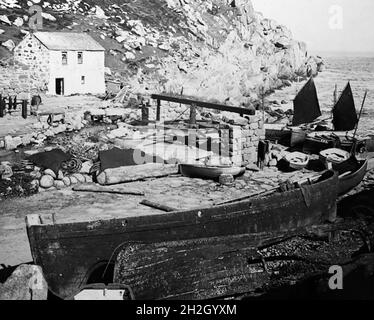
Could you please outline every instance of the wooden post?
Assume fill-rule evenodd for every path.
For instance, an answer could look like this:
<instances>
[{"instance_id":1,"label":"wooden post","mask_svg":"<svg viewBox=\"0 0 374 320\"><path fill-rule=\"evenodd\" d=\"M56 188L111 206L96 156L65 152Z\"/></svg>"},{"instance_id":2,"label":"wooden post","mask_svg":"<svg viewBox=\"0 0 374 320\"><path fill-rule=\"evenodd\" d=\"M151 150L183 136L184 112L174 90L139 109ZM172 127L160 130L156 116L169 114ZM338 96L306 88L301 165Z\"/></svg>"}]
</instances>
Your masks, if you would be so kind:
<instances>
[{"instance_id":1,"label":"wooden post","mask_svg":"<svg viewBox=\"0 0 374 320\"><path fill-rule=\"evenodd\" d=\"M196 106L195 104L191 104L190 107L190 117L189 122L190 126L195 126L196 124Z\"/></svg>"},{"instance_id":2,"label":"wooden post","mask_svg":"<svg viewBox=\"0 0 374 320\"><path fill-rule=\"evenodd\" d=\"M10 96L8 96L8 111L10 112L12 109L12 100Z\"/></svg>"},{"instance_id":3,"label":"wooden post","mask_svg":"<svg viewBox=\"0 0 374 320\"><path fill-rule=\"evenodd\" d=\"M0 96L0 118L3 118L4 117L5 103L3 100L1 93Z\"/></svg>"},{"instance_id":4,"label":"wooden post","mask_svg":"<svg viewBox=\"0 0 374 320\"><path fill-rule=\"evenodd\" d=\"M351 155L354 155L356 150L356 142L358 141L355 141L356 136L360 119L361 119L362 114L366 99L368 91L366 89L365 93L361 107L358 119L356 124L354 133L353 138L353 145L351 151Z\"/></svg>"},{"instance_id":5,"label":"wooden post","mask_svg":"<svg viewBox=\"0 0 374 320\"><path fill-rule=\"evenodd\" d=\"M13 102L13 110L16 110L17 106L17 96L15 96Z\"/></svg>"},{"instance_id":6,"label":"wooden post","mask_svg":"<svg viewBox=\"0 0 374 320\"><path fill-rule=\"evenodd\" d=\"M27 100L22 100L22 117L25 119L27 119Z\"/></svg>"},{"instance_id":7,"label":"wooden post","mask_svg":"<svg viewBox=\"0 0 374 320\"><path fill-rule=\"evenodd\" d=\"M156 117L156 121L160 121L161 105L161 100L159 99L157 99L157 104Z\"/></svg>"},{"instance_id":8,"label":"wooden post","mask_svg":"<svg viewBox=\"0 0 374 320\"><path fill-rule=\"evenodd\" d=\"M142 104L141 108L142 112L142 122L147 122L148 124L149 118L149 110L147 105L143 104Z\"/></svg>"},{"instance_id":9,"label":"wooden post","mask_svg":"<svg viewBox=\"0 0 374 320\"><path fill-rule=\"evenodd\" d=\"M262 121L264 125L265 122L265 101L264 103L265 92L264 85L261 90L261 97L262 113Z\"/></svg>"}]
</instances>

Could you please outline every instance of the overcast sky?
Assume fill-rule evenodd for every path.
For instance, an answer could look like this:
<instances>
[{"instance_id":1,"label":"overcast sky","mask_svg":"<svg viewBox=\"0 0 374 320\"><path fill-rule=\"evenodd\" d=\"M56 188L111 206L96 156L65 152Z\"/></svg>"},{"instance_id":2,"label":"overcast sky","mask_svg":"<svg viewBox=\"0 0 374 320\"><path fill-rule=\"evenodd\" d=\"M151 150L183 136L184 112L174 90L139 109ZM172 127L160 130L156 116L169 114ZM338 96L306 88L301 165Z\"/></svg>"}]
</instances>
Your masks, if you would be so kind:
<instances>
[{"instance_id":1,"label":"overcast sky","mask_svg":"<svg viewBox=\"0 0 374 320\"><path fill-rule=\"evenodd\" d=\"M252 0L255 10L263 13L265 17L272 18L289 27L297 40L305 41L308 45L309 50L316 53L329 51L346 52L374 52L374 0L266 0Z\"/></svg>"}]
</instances>

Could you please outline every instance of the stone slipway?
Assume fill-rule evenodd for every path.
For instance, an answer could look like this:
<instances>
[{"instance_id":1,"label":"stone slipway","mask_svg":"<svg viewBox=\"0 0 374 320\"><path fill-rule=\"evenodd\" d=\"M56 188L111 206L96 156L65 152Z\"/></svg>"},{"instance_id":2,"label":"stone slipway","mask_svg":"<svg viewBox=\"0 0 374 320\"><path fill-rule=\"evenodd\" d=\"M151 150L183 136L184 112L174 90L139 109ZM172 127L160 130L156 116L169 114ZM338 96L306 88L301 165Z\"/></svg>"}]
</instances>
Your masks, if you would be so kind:
<instances>
[{"instance_id":1,"label":"stone slipway","mask_svg":"<svg viewBox=\"0 0 374 320\"><path fill-rule=\"evenodd\" d=\"M138 204L141 200L146 199L179 209L185 209L210 206L217 201L223 201L271 189L278 185L278 181L284 181L290 178L297 180L300 178L300 173L282 174L272 168L266 168L265 172L258 172L254 173L248 172L242 177L236 181L233 187L223 186L211 180L194 179L178 176L119 185L126 189L130 188L144 191L146 196L135 196L108 194L76 192L68 189L43 192L27 198L20 198L8 199L0 203L0 263L11 265L32 261L25 227L25 218L27 214L37 214L56 213L56 221L61 223L107 219L132 215L159 214L163 212Z\"/></svg>"}]
</instances>

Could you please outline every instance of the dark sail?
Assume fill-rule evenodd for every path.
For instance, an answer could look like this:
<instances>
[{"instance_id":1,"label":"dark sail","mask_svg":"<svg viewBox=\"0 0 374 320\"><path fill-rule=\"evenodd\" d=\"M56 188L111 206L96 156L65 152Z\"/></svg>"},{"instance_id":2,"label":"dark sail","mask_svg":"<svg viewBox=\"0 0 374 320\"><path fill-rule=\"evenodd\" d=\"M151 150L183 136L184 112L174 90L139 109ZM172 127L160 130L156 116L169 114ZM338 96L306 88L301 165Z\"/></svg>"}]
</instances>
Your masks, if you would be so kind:
<instances>
[{"instance_id":1,"label":"dark sail","mask_svg":"<svg viewBox=\"0 0 374 320\"><path fill-rule=\"evenodd\" d=\"M351 88L349 81L336 104L333 109L333 123L335 131L349 131L355 129L358 120L355 105Z\"/></svg>"},{"instance_id":2,"label":"dark sail","mask_svg":"<svg viewBox=\"0 0 374 320\"><path fill-rule=\"evenodd\" d=\"M294 100L294 107L293 126L297 126L303 124L312 122L316 119L322 115L320 109L320 107L317 95L317 91L314 82L313 78L310 79L304 86L297 95Z\"/></svg>"}]
</instances>

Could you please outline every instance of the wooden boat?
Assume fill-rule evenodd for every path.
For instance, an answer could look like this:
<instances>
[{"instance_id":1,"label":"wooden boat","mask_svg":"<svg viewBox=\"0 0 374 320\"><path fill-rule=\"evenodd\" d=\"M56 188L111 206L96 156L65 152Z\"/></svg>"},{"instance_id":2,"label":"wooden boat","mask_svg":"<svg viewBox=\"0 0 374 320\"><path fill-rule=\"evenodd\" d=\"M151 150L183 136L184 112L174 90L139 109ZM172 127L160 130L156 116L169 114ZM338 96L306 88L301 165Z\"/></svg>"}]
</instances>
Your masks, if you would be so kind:
<instances>
[{"instance_id":1,"label":"wooden boat","mask_svg":"<svg viewBox=\"0 0 374 320\"><path fill-rule=\"evenodd\" d=\"M243 174L245 171L245 167L227 166L213 166L197 164L180 164L179 167L181 174L188 177L204 178L211 179L217 179L220 175L225 174L236 176Z\"/></svg>"},{"instance_id":2,"label":"wooden boat","mask_svg":"<svg viewBox=\"0 0 374 320\"><path fill-rule=\"evenodd\" d=\"M359 229L364 225L366 230L374 229L361 220L328 225L316 226L313 231L307 228L303 234L290 234L285 238L273 239L265 242L258 248L251 246L251 240L245 236L230 236L219 238L209 238L183 241L148 244L133 244L121 250L116 260L115 281L130 284L137 299L217 299L250 296L258 296L259 293L273 291L273 297L281 298L283 293L289 296L292 289L294 298L298 298L303 287L308 292L305 297L320 298L322 292L331 291L325 283L329 278L327 265L344 265L344 276L359 268L371 274L367 268L373 268L374 256L364 262L356 253L366 243L372 243L374 237L369 235L363 240L353 234L345 236L343 241L328 241L321 247L321 237L328 238L337 231ZM357 277L353 277L350 281L352 285L357 284ZM363 282L370 280L366 277L359 277ZM294 289L283 287L287 282ZM359 292L361 287L356 287ZM366 288L370 288L371 282Z\"/></svg>"},{"instance_id":3,"label":"wooden boat","mask_svg":"<svg viewBox=\"0 0 374 320\"><path fill-rule=\"evenodd\" d=\"M338 164L348 160L350 157L350 153L341 149L335 148L331 148L333 149L327 149L320 152L320 159L324 162L335 164Z\"/></svg>"},{"instance_id":4,"label":"wooden boat","mask_svg":"<svg viewBox=\"0 0 374 320\"><path fill-rule=\"evenodd\" d=\"M292 147L300 145L304 142L308 131L306 129L299 127L286 126L282 124L265 124L265 139L285 146Z\"/></svg>"},{"instance_id":5,"label":"wooden boat","mask_svg":"<svg viewBox=\"0 0 374 320\"><path fill-rule=\"evenodd\" d=\"M305 152L318 154L320 151L331 148L340 148L349 152L351 152L353 148L356 148L355 152L360 152L365 149L367 138L357 137L356 135L356 131L353 133L359 121L356 110L350 83L348 83L342 92L338 100L335 104L332 111L333 115L332 123L333 123L334 130L309 133L306 138L303 150Z\"/></svg>"},{"instance_id":6,"label":"wooden boat","mask_svg":"<svg viewBox=\"0 0 374 320\"><path fill-rule=\"evenodd\" d=\"M284 158L289 164L290 168L297 170L300 170L304 168L308 165L309 161L309 156L303 153L297 152L293 152L285 155Z\"/></svg>"},{"instance_id":7,"label":"wooden boat","mask_svg":"<svg viewBox=\"0 0 374 320\"><path fill-rule=\"evenodd\" d=\"M271 275L265 269L257 249L253 244L253 240L250 236L243 235L239 236L228 236L147 244L141 243L131 244L121 250L117 256L113 280L117 283L127 283L132 289L136 300L172 299L183 300L201 300L231 296L246 293L261 287L270 279ZM250 265L247 261L257 257L257 262Z\"/></svg>"},{"instance_id":8,"label":"wooden boat","mask_svg":"<svg viewBox=\"0 0 374 320\"><path fill-rule=\"evenodd\" d=\"M291 133L290 147L294 147L302 145L305 141L307 134L310 131L306 128L300 127L290 127Z\"/></svg>"},{"instance_id":9,"label":"wooden boat","mask_svg":"<svg viewBox=\"0 0 374 320\"><path fill-rule=\"evenodd\" d=\"M344 195L356 187L361 183L365 176L367 172L368 168L368 160L360 160L362 161L358 161L358 165L356 166L356 170L352 171L347 171L343 173L341 173L339 177L338 190L338 195Z\"/></svg>"},{"instance_id":10,"label":"wooden boat","mask_svg":"<svg viewBox=\"0 0 374 320\"><path fill-rule=\"evenodd\" d=\"M373 232L368 232L364 240L352 233L344 237L344 241L327 241L321 246L321 237L328 238L339 230L361 229L364 224L366 229L374 231L373 227L369 228L363 220L354 223L350 222L318 226L301 234L290 234L285 238L273 239L264 243L260 248L251 246L251 239L245 236L232 236L150 244L139 243L130 245L120 251L117 257L114 278L116 282L129 284L137 300L170 299L187 300L202 299L228 299L238 297L265 299L283 299L287 297L307 299L323 298L328 299L347 299L346 294L337 293L330 289L326 284L326 279L332 277L327 266L342 265L344 273L344 288L348 288L350 298L367 299L372 296L374 275L371 271L374 264L374 254L357 256L358 251L366 242L368 247L374 241Z\"/></svg>"},{"instance_id":11,"label":"wooden boat","mask_svg":"<svg viewBox=\"0 0 374 320\"><path fill-rule=\"evenodd\" d=\"M303 152L308 153L314 154L318 154L322 151L328 149L335 148L339 148L349 152L351 152L355 143L355 150L358 154L363 148L364 150L367 138L358 136L354 138L352 132L323 131L318 132L314 132L308 133L305 142L303 146Z\"/></svg>"},{"instance_id":12,"label":"wooden boat","mask_svg":"<svg viewBox=\"0 0 374 320\"><path fill-rule=\"evenodd\" d=\"M276 127L277 124L265 125L265 137L271 141L277 141L282 144L293 147L300 145L302 145L306 138L307 133L310 131L305 125L312 123L322 115L319 103L316 89L313 78L310 78L309 80L298 93L293 101L294 107L294 113L292 122L292 126L278 125L280 127Z\"/></svg>"},{"instance_id":13,"label":"wooden boat","mask_svg":"<svg viewBox=\"0 0 374 320\"><path fill-rule=\"evenodd\" d=\"M335 220L338 177L337 172L327 171L318 180L311 184L307 183L296 189L284 192L277 191L271 195L243 200L225 204L200 208L170 212L139 214L134 213L123 218L94 220L90 221L57 223L54 214L42 215L36 214L26 216L27 232L34 264L40 265L52 293L62 298L70 297L86 284L93 273L96 273L112 263L112 259L121 248L126 248L129 244L141 242L150 244L168 241L178 241L205 238L244 235L251 239L252 245L258 245L264 238L275 237L288 234L293 231L309 226Z\"/></svg>"},{"instance_id":14,"label":"wooden boat","mask_svg":"<svg viewBox=\"0 0 374 320\"><path fill-rule=\"evenodd\" d=\"M275 142L285 146L290 146L291 140L291 130L283 124L278 124L276 123L272 124L266 123L268 124L264 124L265 132L265 139L271 141L271 142Z\"/></svg>"}]
</instances>

